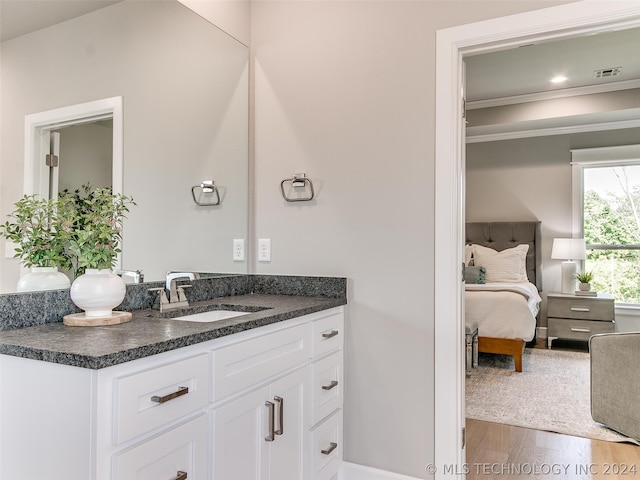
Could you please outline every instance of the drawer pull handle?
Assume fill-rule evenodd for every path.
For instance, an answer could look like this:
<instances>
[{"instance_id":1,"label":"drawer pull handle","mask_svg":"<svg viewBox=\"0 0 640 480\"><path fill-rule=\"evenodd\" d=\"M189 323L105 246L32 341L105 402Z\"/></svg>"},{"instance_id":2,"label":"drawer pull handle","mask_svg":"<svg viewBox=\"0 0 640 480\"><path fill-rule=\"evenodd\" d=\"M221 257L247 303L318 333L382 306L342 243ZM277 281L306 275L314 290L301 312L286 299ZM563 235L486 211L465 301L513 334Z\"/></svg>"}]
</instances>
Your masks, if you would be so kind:
<instances>
[{"instance_id":1,"label":"drawer pull handle","mask_svg":"<svg viewBox=\"0 0 640 480\"><path fill-rule=\"evenodd\" d=\"M265 437L265 441L272 442L275 438L274 426L275 404L267 400L265 403L269 410L269 417L268 426L269 432L267 436Z\"/></svg>"},{"instance_id":2,"label":"drawer pull handle","mask_svg":"<svg viewBox=\"0 0 640 480\"><path fill-rule=\"evenodd\" d=\"M284 402L283 398L278 396L274 396L274 401L278 403L278 429L274 431L275 435L282 435L283 433L283 417L284 413L283 408Z\"/></svg>"},{"instance_id":3,"label":"drawer pull handle","mask_svg":"<svg viewBox=\"0 0 640 480\"><path fill-rule=\"evenodd\" d=\"M337 448L337 443L334 442L330 442L330 444L329 448L320 450L322 451L320 452L325 455L329 455L332 452Z\"/></svg>"},{"instance_id":4,"label":"drawer pull handle","mask_svg":"<svg viewBox=\"0 0 640 480\"><path fill-rule=\"evenodd\" d=\"M179 387L177 391L163 396L157 396L155 395L151 397L151 401L161 404L179 397L185 395L189 392L189 387Z\"/></svg>"},{"instance_id":5,"label":"drawer pull handle","mask_svg":"<svg viewBox=\"0 0 640 480\"><path fill-rule=\"evenodd\" d=\"M590 333L590 329L584 328L580 328L572 327L571 330L573 332Z\"/></svg>"},{"instance_id":6,"label":"drawer pull handle","mask_svg":"<svg viewBox=\"0 0 640 480\"><path fill-rule=\"evenodd\" d=\"M591 310L587 307L571 307L570 310L576 312L588 312Z\"/></svg>"},{"instance_id":7,"label":"drawer pull handle","mask_svg":"<svg viewBox=\"0 0 640 480\"><path fill-rule=\"evenodd\" d=\"M182 471L178 471L177 474L177 476L172 480L186 480L188 477L187 472Z\"/></svg>"},{"instance_id":8,"label":"drawer pull handle","mask_svg":"<svg viewBox=\"0 0 640 480\"><path fill-rule=\"evenodd\" d=\"M323 338L328 339L338 335L339 333L339 331L335 330L332 331L327 333L323 333L322 336Z\"/></svg>"},{"instance_id":9,"label":"drawer pull handle","mask_svg":"<svg viewBox=\"0 0 640 480\"><path fill-rule=\"evenodd\" d=\"M333 380L329 385L323 385L321 388L324 390L330 390L334 388L338 385L338 381Z\"/></svg>"}]
</instances>

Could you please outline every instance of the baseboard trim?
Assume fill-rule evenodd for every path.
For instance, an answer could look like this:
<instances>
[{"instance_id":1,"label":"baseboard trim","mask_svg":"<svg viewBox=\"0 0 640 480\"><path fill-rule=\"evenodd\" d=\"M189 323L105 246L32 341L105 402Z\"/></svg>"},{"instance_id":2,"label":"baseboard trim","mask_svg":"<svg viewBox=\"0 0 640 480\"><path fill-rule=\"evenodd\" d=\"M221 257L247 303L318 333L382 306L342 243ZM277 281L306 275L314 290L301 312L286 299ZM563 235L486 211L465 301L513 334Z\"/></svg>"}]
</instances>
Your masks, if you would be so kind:
<instances>
[{"instance_id":1,"label":"baseboard trim","mask_svg":"<svg viewBox=\"0 0 640 480\"><path fill-rule=\"evenodd\" d=\"M421 480L416 477L412 477L369 467L348 462L342 462L336 478L336 480Z\"/></svg>"},{"instance_id":2,"label":"baseboard trim","mask_svg":"<svg viewBox=\"0 0 640 480\"><path fill-rule=\"evenodd\" d=\"M547 327L537 327L536 330L536 338L541 339L547 339L548 336Z\"/></svg>"}]
</instances>

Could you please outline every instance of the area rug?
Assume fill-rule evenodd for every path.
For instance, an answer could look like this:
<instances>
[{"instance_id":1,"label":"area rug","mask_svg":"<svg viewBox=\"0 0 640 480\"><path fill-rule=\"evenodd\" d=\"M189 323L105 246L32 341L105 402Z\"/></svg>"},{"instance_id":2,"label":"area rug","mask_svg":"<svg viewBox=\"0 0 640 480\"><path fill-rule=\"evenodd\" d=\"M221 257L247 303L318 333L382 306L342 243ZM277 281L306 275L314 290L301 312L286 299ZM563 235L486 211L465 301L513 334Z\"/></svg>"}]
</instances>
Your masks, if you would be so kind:
<instances>
[{"instance_id":1,"label":"area rug","mask_svg":"<svg viewBox=\"0 0 640 480\"><path fill-rule=\"evenodd\" d=\"M523 356L523 372L514 372L513 357L504 355L480 354L479 365L466 380L466 418L517 426L607 441L639 443L592 420L590 413L590 364L589 353L527 348Z\"/></svg>"}]
</instances>

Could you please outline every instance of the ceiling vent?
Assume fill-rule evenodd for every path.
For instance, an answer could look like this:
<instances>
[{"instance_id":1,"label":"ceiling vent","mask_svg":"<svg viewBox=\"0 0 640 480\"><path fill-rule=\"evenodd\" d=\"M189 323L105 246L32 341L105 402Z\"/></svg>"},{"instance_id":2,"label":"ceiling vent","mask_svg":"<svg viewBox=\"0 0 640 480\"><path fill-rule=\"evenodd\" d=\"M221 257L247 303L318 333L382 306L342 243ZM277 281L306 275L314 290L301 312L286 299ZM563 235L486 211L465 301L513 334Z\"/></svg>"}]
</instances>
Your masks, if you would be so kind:
<instances>
[{"instance_id":1,"label":"ceiling vent","mask_svg":"<svg viewBox=\"0 0 640 480\"><path fill-rule=\"evenodd\" d=\"M621 75L621 71L622 67L612 67L614 68L610 68L602 69L594 71L594 78L597 79L611 78L616 77Z\"/></svg>"}]
</instances>

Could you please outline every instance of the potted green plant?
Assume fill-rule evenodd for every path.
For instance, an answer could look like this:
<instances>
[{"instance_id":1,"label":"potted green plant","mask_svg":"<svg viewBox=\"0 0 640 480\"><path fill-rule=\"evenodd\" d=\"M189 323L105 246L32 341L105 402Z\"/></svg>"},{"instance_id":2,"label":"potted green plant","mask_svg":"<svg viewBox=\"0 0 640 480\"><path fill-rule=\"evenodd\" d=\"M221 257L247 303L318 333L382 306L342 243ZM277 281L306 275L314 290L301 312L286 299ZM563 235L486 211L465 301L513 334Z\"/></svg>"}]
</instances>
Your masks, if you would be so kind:
<instances>
[{"instance_id":1,"label":"potted green plant","mask_svg":"<svg viewBox=\"0 0 640 480\"><path fill-rule=\"evenodd\" d=\"M121 251L120 244L122 237L122 224L130 205L136 205L132 198L121 194L114 194L110 188L94 188L89 185L85 185L80 189L70 192L66 190L61 193L60 202L65 204L65 207L73 211L73 222L67 248L67 254L74 267L76 276L83 274L86 269L111 269L115 264L118 255Z\"/></svg>"},{"instance_id":2,"label":"potted green plant","mask_svg":"<svg viewBox=\"0 0 640 480\"><path fill-rule=\"evenodd\" d=\"M593 279L593 272L589 271L584 271L586 272L577 273L575 276L579 283L579 289L582 291L588 291L592 288L590 284Z\"/></svg>"},{"instance_id":3,"label":"potted green plant","mask_svg":"<svg viewBox=\"0 0 640 480\"><path fill-rule=\"evenodd\" d=\"M112 309L121 303L126 292L123 280L111 271L121 250L120 245L123 221L130 205L135 205L133 199L122 194L114 194L110 188L96 188L86 185L72 193L65 191L60 195L60 201L65 203L65 207L74 211L71 233L67 246L68 252L75 269L76 277L71 286L70 292L72 301L85 312L86 317L111 317Z\"/></svg>"},{"instance_id":4,"label":"potted green plant","mask_svg":"<svg viewBox=\"0 0 640 480\"><path fill-rule=\"evenodd\" d=\"M30 273L20 278L17 287L18 292L27 291L66 288L70 286L69 278L63 273L58 271L58 267L68 269L72 266L66 250L71 234L71 229L73 222L74 210L69 208L67 204L56 199L51 200L32 195L24 195L15 205L14 211L9 216L9 220L0 226L0 235L15 244L15 257L20 258L22 264L31 269Z\"/></svg>"}]
</instances>

